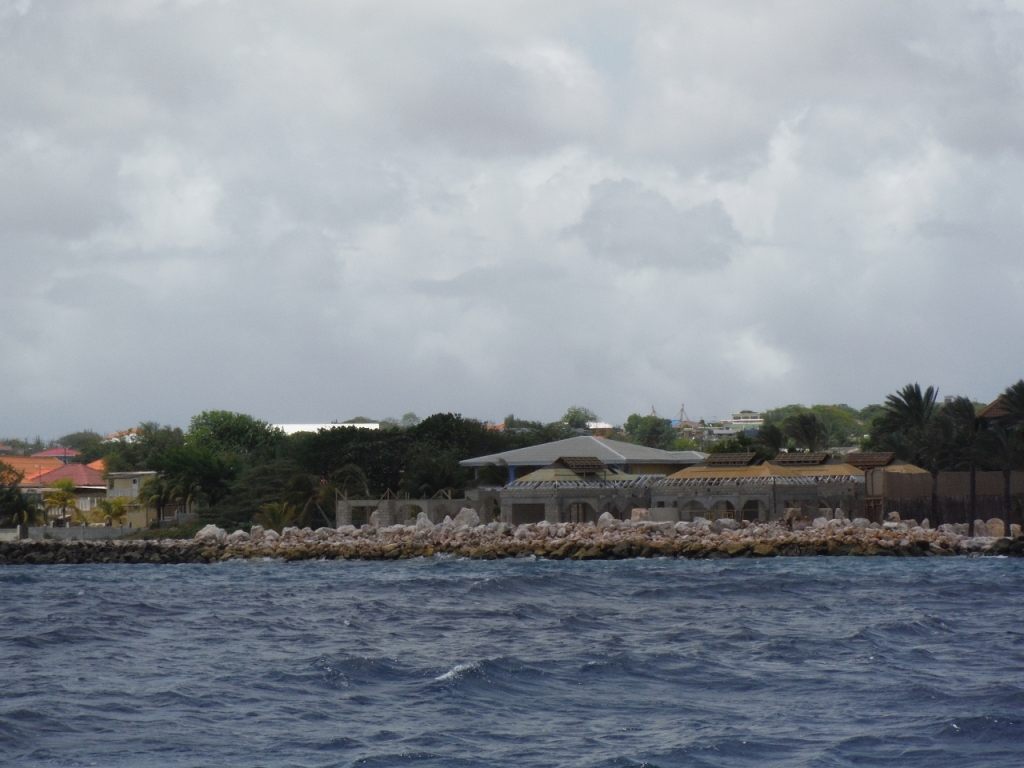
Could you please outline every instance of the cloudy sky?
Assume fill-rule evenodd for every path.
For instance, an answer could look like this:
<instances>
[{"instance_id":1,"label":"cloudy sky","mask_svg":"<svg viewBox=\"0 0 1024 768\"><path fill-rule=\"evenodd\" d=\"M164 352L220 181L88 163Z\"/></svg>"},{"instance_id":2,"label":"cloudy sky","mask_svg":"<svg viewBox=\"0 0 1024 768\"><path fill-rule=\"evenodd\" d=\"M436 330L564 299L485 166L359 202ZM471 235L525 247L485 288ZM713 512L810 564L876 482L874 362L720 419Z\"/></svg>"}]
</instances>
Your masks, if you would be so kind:
<instances>
[{"instance_id":1,"label":"cloudy sky","mask_svg":"<svg viewBox=\"0 0 1024 768\"><path fill-rule=\"evenodd\" d=\"M552 421L574 403L615 422L635 411L710 417L793 402L874 403L909 380L987 401L1024 372L1024 1L859 2L598 2L150 0L0 0L0 436L52 436L85 427L108 432L147 420L184 425L196 411L224 407L281 423L452 411L496 421L508 413Z\"/></svg>"}]
</instances>

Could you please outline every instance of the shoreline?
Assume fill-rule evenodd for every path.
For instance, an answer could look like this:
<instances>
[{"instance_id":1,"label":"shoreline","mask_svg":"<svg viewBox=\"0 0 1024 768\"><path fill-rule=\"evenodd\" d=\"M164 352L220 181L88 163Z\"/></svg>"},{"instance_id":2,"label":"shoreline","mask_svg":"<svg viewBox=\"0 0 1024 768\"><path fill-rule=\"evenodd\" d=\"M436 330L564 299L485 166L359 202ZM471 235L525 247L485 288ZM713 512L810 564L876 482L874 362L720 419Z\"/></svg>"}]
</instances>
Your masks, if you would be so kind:
<instances>
[{"instance_id":1,"label":"shoreline","mask_svg":"<svg viewBox=\"0 0 1024 768\"><path fill-rule=\"evenodd\" d=\"M442 555L484 560L532 557L555 560L579 560L665 557L695 559L816 556L919 557L952 556L1024 556L1024 537L966 537L943 525L942 530L889 522L880 528L861 527L845 520L826 521L822 517L804 530L793 530L785 523L671 523L616 521L604 524L530 524L514 527L509 524L457 525L449 519L435 526L424 520L410 526L305 529L285 528L281 534L255 526L250 533L239 531L231 533L209 525L191 539L110 540L104 541L25 540L0 543L0 565L115 563L145 563L156 564L211 563L233 560L393 560Z\"/></svg>"}]
</instances>

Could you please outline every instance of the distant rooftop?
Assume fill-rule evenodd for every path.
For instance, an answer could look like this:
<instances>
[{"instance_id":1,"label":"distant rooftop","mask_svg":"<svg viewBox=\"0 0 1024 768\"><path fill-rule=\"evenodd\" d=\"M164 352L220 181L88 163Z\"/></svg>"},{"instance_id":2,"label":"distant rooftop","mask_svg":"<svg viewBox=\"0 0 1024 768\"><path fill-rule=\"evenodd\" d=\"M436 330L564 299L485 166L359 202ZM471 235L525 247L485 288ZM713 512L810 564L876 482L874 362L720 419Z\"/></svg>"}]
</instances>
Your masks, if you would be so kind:
<instances>
[{"instance_id":1,"label":"distant rooftop","mask_svg":"<svg viewBox=\"0 0 1024 768\"><path fill-rule=\"evenodd\" d=\"M59 446L32 454L32 458L44 458L48 457L63 458L70 458L80 456L80 452L73 449Z\"/></svg>"},{"instance_id":2,"label":"distant rooftop","mask_svg":"<svg viewBox=\"0 0 1024 768\"><path fill-rule=\"evenodd\" d=\"M547 466L560 459L572 458L577 459L588 458L597 460L612 466L627 464L657 464L674 465L698 463L706 455L695 451L668 451L592 436L579 436L543 444L464 460L459 463L467 467L482 467L492 464L502 464L512 467Z\"/></svg>"},{"instance_id":3,"label":"distant rooftop","mask_svg":"<svg viewBox=\"0 0 1024 768\"><path fill-rule=\"evenodd\" d=\"M275 424L271 426L282 430L285 434L290 435L302 432L308 432L315 433L322 429L327 430L338 428L348 427L364 429L379 429L379 423L375 422L361 422L327 423L299 424Z\"/></svg>"}]
</instances>

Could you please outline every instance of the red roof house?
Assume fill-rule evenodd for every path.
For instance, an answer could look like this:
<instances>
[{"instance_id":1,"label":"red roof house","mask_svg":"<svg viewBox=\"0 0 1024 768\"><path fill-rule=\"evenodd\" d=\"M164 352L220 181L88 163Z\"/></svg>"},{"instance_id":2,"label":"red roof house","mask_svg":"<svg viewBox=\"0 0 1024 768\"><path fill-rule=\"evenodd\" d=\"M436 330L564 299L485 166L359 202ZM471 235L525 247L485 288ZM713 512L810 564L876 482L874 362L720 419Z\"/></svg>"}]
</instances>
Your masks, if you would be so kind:
<instances>
[{"instance_id":1,"label":"red roof house","mask_svg":"<svg viewBox=\"0 0 1024 768\"><path fill-rule=\"evenodd\" d=\"M59 480L69 479L73 481L76 488L99 488L106 489L106 483L101 472L86 465L78 464L68 464L36 476L30 484L45 487Z\"/></svg>"},{"instance_id":2,"label":"red roof house","mask_svg":"<svg viewBox=\"0 0 1024 768\"><path fill-rule=\"evenodd\" d=\"M32 458L57 458L66 463L72 459L81 455L81 453L73 449L59 446L36 453L32 454Z\"/></svg>"}]
</instances>

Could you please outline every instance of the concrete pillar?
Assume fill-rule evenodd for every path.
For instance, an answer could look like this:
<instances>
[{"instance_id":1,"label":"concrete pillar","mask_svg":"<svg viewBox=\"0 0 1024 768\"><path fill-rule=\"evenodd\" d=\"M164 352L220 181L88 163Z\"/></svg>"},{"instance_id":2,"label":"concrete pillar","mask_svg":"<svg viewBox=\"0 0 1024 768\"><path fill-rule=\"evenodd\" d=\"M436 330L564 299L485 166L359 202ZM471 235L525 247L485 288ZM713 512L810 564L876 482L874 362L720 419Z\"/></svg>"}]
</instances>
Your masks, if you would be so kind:
<instances>
[{"instance_id":1,"label":"concrete pillar","mask_svg":"<svg viewBox=\"0 0 1024 768\"><path fill-rule=\"evenodd\" d=\"M352 518L351 507L348 501L344 499L339 499L337 503L336 512L336 528L352 524Z\"/></svg>"},{"instance_id":2,"label":"concrete pillar","mask_svg":"<svg viewBox=\"0 0 1024 768\"><path fill-rule=\"evenodd\" d=\"M545 521L552 524L556 524L560 522L559 517L559 504L556 498L545 500Z\"/></svg>"},{"instance_id":3,"label":"concrete pillar","mask_svg":"<svg viewBox=\"0 0 1024 768\"><path fill-rule=\"evenodd\" d=\"M513 511L511 502L506 503L502 503L500 507L500 522L512 524L513 520Z\"/></svg>"}]
</instances>

